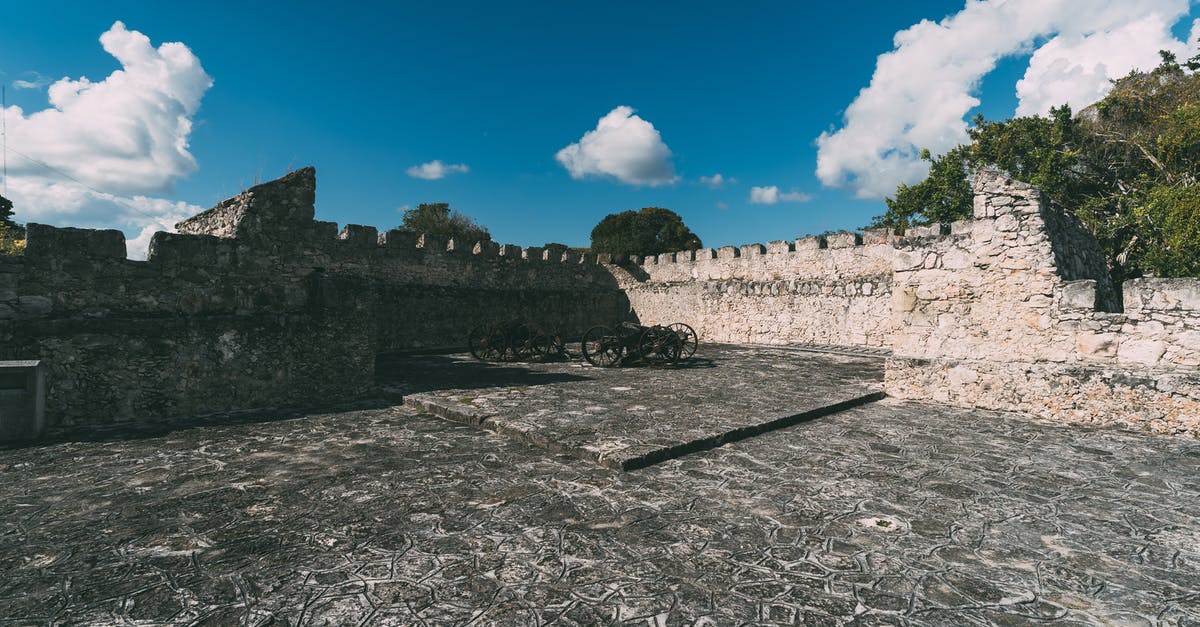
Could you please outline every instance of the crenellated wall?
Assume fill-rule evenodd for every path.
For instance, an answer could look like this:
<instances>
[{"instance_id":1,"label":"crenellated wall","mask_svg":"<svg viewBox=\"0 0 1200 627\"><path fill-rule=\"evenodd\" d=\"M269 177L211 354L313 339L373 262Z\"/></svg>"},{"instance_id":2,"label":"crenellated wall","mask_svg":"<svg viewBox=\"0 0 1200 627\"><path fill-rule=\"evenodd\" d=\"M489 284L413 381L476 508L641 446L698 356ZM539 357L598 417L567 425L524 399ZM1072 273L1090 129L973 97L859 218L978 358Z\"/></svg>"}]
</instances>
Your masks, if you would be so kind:
<instances>
[{"instance_id":1,"label":"crenellated wall","mask_svg":"<svg viewBox=\"0 0 1200 627\"><path fill-rule=\"evenodd\" d=\"M881 230L863 233L842 233L759 244L682 252L630 260L632 264L613 269L635 312L643 323L685 322L695 328L703 341L772 344L804 343L830 345L884 347L888 343L892 281L893 239Z\"/></svg>"},{"instance_id":2,"label":"crenellated wall","mask_svg":"<svg viewBox=\"0 0 1200 627\"><path fill-rule=\"evenodd\" d=\"M469 248L394 231L379 235L374 228L312 221L316 172L308 168L253 188L179 225L180 234L156 233L146 261L128 261L122 233L28 225L26 252L22 257L0 257L0 359L44 359L48 365L46 414L52 429L142 420L157 420L235 410L318 404L361 396L373 388L375 359L379 351L402 348L461 346L471 325L519 317L571 332L620 317L629 307L609 271L568 254L553 261L541 251L487 243Z\"/></svg>"},{"instance_id":3,"label":"crenellated wall","mask_svg":"<svg viewBox=\"0 0 1200 627\"><path fill-rule=\"evenodd\" d=\"M1189 279L1137 279L1123 285L1124 311L1119 313L1113 289L1107 284L1100 247L1089 233L1032 187L991 172L979 172L976 178L975 220L953 224L948 235L900 241L894 260L892 360L887 365L886 385L889 395L967 406L1026 412L1066 421L1096 424L1116 424L1161 433L1200 435L1200 281Z\"/></svg>"},{"instance_id":4,"label":"crenellated wall","mask_svg":"<svg viewBox=\"0 0 1200 627\"><path fill-rule=\"evenodd\" d=\"M1119 292L1108 285L1101 248L1084 227L1047 201L1038 190L992 172L977 172L974 220L911 229L903 238L872 230L630 259L562 253L485 242L467 244L369 227L314 221L315 172L309 167L247 191L178 225L179 234L156 233L146 261L127 261L122 233L28 225L27 249L22 257L0 257L0 359L41 359L47 363L47 419L55 429L138 420L159 420L233 410L319 404L362 396L373 388L375 355L393 349L460 346L473 325L521 317L572 336L595 324L612 324L632 311L644 324L686 322L707 342L829 345L889 349L885 386L892 396L966 406L1027 412L1069 422L1116 424L1155 432L1200 436L1200 280L1141 279L1127 282Z\"/></svg>"}]
</instances>

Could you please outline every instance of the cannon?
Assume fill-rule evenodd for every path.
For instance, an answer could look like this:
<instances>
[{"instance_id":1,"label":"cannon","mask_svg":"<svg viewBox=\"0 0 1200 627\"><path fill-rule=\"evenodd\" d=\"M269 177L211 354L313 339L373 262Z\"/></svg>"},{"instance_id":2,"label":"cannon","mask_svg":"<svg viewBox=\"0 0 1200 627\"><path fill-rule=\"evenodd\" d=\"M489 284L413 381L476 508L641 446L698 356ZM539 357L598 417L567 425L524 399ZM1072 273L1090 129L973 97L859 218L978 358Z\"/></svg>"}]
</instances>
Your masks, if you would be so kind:
<instances>
[{"instance_id":1,"label":"cannon","mask_svg":"<svg viewBox=\"0 0 1200 627\"><path fill-rule=\"evenodd\" d=\"M590 364L601 367L611 367L641 360L653 364L676 364L691 357L699 346L695 330L683 323L647 326L629 322L623 322L614 327L600 326L592 327L584 334L581 345L581 351L585 360Z\"/></svg>"},{"instance_id":2,"label":"cannon","mask_svg":"<svg viewBox=\"0 0 1200 627\"><path fill-rule=\"evenodd\" d=\"M553 358L565 356L566 351L560 334L547 332L538 326L521 320L512 320L504 323L483 325L473 328L468 335L468 348L471 355L480 361L525 360L543 361Z\"/></svg>"}]
</instances>

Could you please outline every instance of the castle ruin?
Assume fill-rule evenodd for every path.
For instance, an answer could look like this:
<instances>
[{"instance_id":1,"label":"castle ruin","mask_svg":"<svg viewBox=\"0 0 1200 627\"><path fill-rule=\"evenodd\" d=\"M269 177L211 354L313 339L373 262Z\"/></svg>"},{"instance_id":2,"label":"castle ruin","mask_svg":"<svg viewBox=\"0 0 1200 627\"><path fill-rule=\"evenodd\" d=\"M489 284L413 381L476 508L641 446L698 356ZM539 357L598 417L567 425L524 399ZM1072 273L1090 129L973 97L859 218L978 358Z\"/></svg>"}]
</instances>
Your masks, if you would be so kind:
<instances>
[{"instance_id":1,"label":"castle ruin","mask_svg":"<svg viewBox=\"0 0 1200 627\"><path fill-rule=\"evenodd\" d=\"M974 220L911 229L903 237L873 230L626 259L475 242L440 241L400 231L314 221L315 170L306 168L253 188L177 225L179 233L156 233L146 261L128 260L121 232L29 225L25 255L0 258L0 360L43 360L46 365L46 415L51 429L65 431L112 423L162 421L222 412L320 404L366 396L373 391L376 355L391 350L459 346L472 325L514 317L575 332L622 318L631 310L644 324L681 321L694 327L704 342L868 348L887 353L885 385L888 395L958 406L1015 411L1072 423L1121 426L1155 433L1200 436L1200 279L1137 279L1111 287L1098 244L1085 229L1033 188L993 172L976 173Z\"/></svg>"}]
</instances>

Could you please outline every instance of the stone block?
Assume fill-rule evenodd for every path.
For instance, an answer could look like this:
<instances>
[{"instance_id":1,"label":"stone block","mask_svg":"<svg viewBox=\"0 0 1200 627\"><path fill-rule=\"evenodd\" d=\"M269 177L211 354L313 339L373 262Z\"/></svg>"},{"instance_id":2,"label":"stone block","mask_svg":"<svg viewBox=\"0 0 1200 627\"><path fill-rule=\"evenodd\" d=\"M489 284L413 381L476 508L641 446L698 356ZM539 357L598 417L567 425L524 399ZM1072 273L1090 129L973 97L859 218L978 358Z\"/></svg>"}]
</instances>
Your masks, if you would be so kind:
<instances>
[{"instance_id":1,"label":"stone block","mask_svg":"<svg viewBox=\"0 0 1200 627\"><path fill-rule=\"evenodd\" d=\"M522 250L522 258L533 261L544 261L544 249L541 247L529 247Z\"/></svg>"},{"instance_id":2,"label":"stone block","mask_svg":"<svg viewBox=\"0 0 1200 627\"><path fill-rule=\"evenodd\" d=\"M45 432L45 378L43 362L36 360L28 361L0 361L0 443L23 441L40 438Z\"/></svg>"},{"instance_id":3,"label":"stone block","mask_svg":"<svg viewBox=\"0 0 1200 627\"><path fill-rule=\"evenodd\" d=\"M730 246L725 246L717 249L717 259L732 259L740 257L740 251L738 247Z\"/></svg>"},{"instance_id":4,"label":"stone block","mask_svg":"<svg viewBox=\"0 0 1200 627\"><path fill-rule=\"evenodd\" d=\"M658 255L646 255L642 260L642 265L648 266L657 265L658 263Z\"/></svg>"},{"instance_id":5,"label":"stone block","mask_svg":"<svg viewBox=\"0 0 1200 627\"><path fill-rule=\"evenodd\" d=\"M669 253L662 253L658 255L657 262L659 264L668 264L675 263L676 259L676 253L671 252Z\"/></svg>"},{"instance_id":6,"label":"stone block","mask_svg":"<svg viewBox=\"0 0 1200 627\"><path fill-rule=\"evenodd\" d=\"M417 234L410 231L396 229L392 229L385 232L383 236L383 244L388 248L413 249L417 247L419 238Z\"/></svg>"},{"instance_id":7,"label":"stone block","mask_svg":"<svg viewBox=\"0 0 1200 627\"><path fill-rule=\"evenodd\" d=\"M1096 303L1096 280L1078 280L1066 282L1063 287L1061 303L1063 307L1068 308L1094 310Z\"/></svg>"},{"instance_id":8,"label":"stone block","mask_svg":"<svg viewBox=\"0 0 1200 627\"><path fill-rule=\"evenodd\" d=\"M580 253L572 250L567 250L562 252L559 261L563 263L567 263L576 264L580 262Z\"/></svg>"},{"instance_id":9,"label":"stone block","mask_svg":"<svg viewBox=\"0 0 1200 627\"><path fill-rule=\"evenodd\" d=\"M366 248L373 247L378 245L379 237L376 227L351 224L347 224L337 236L338 240L344 241L353 246Z\"/></svg>"},{"instance_id":10,"label":"stone block","mask_svg":"<svg viewBox=\"0 0 1200 627\"><path fill-rule=\"evenodd\" d=\"M446 239L427 234L421 234L417 241L417 247L423 249L428 253L444 253L447 249L447 241Z\"/></svg>"},{"instance_id":11,"label":"stone block","mask_svg":"<svg viewBox=\"0 0 1200 627\"><path fill-rule=\"evenodd\" d=\"M518 246L509 244L505 244L499 246L499 256L508 259L522 259L522 249Z\"/></svg>"},{"instance_id":12,"label":"stone block","mask_svg":"<svg viewBox=\"0 0 1200 627\"><path fill-rule=\"evenodd\" d=\"M703 261L715 259L717 257L716 250L709 248L703 248L694 251L694 261Z\"/></svg>"},{"instance_id":13,"label":"stone block","mask_svg":"<svg viewBox=\"0 0 1200 627\"><path fill-rule=\"evenodd\" d=\"M1118 363L1152 366L1157 364L1165 352L1165 343L1159 340L1149 339L1128 339L1121 341L1117 351Z\"/></svg>"},{"instance_id":14,"label":"stone block","mask_svg":"<svg viewBox=\"0 0 1200 627\"><path fill-rule=\"evenodd\" d=\"M794 242L786 240L775 240L768 242L766 247L767 251L767 254L781 254L795 251Z\"/></svg>"},{"instance_id":15,"label":"stone block","mask_svg":"<svg viewBox=\"0 0 1200 627\"><path fill-rule=\"evenodd\" d=\"M1080 355L1087 358L1100 359L1109 359L1117 355L1118 335L1110 333L1102 333L1080 332L1076 338L1076 346Z\"/></svg>"},{"instance_id":16,"label":"stone block","mask_svg":"<svg viewBox=\"0 0 1200 627\"><path fill-rule=\"evenodd\" d=\"M805 236L795 240L794 245L794 249L798 251L805 250L813 250L825 248L828 246L825 237L821 236Z\"/></svg>"},{"instance_id":17,"label":"stone block","mask_svg":"<svg viewBox=\"0 0 1200 627\"><path fill-rule=\"evenodd\" d=\"M675 260L677 263L690 262L694 260L696 251L694 250L686 250L674 253Z\"/></svg>"},{"instance_id":18,"label":"stone block","mask_svg":"<svg viewBox=\"0 0 1200 627\"><path fill-rule=\"evenodd\" d=\"M863 241L861 233L851 232L845 232L841 233L833 233L826 236L827 248L846 248L861 245Z\"/></svg>"},{"instance_id":19,"label":"stone block","mask_svg":"<svg viewBox=\"0 0 1200 627\"><path fill-rule=\"evenodd\" d=\"M597 264L597 256L595 253L587 252L583 252L579 254L579 263L584 265Z\"/></svg>"},{"instance_id":20,"label":"stone block","mask_svg":"<svg viewBox=\"0 0 1200 627\"><path fill-rule=\"evenodd\" d=\"M894 238L894 234L892 230L885 228L877 228L875 229L867 229L862 232L862 241L863 245L880 245L890 243Z\"/></svg>"},{"instance_id":21,"label":"stone block","mask_svg":"<svg viewBox=\"0 0 1200 627\"><path fill-rule=\"evenodd\" d=\"M761 256L767 253L763 244L755 243L741 246L740 249L740 255L743 257L750 257Z\"/></svg>"},{"instance_id":22,"label":"stone block","mask_svg":"<svg viewBox=\"0 0 1200 627\"><path fill-rule=\"evenodd\" d=\"M28 295L18 297L16 302L18 312L25 317L33 317L47 315L53 310L53 301L49 298L42 296Z\"/></svg>"},{"instance_id":23,"label":"stone block","mask_svg":"<svg viewBox=\"0 0 1200 627\"><path fill-rule=\"evenodd\" d=\"M1129 280L1124 283L1123 288L1124 306L1126 310L1147 310L1166 311L1171 310L1200 311L1200 280L1192 278L1143 278Z\"/></svg>"},{"instance_id":24,"label":"stone block","mask_svg":"<svg viewBox=\"0 0 1200 627\"><path fill-rule=\"evenodd\" d=\"M500 245L492 241L491 240L478 242L473 246L472 251L474 255L485 258L493 258L499 256L500 252Z\"/></svg>"},{"instance_id":25,"label":"stone block","mask_svg":"<svg viewBox=\"0 0 1200 627\"><path fill-rule=\"evenodd\" d=\"M27 259L55 258L62 259L126 259L125 235L119 230L103 230L53 227L34 223L26 224L26 245L24 255Z\"/></svg>"},{"instance_id":26,"label":"stone block","mask_svg":"<svg viewBox=\"0 0 1200 627\"><path fill-rule=\"evenodd\" d=\"M318 221L313 221L308 228L308 238L314 241L326 242L336 239L339 234L336 222ZM296 230L301 231L298 227Z\"/></svg>"},{"instance_id":27,"label":"stone block","mask_svg":"<svg viewBox=\"0 0 1200 627\"><path fill-rule=\"evenodd\" d=\"M598 264L613 264L613 255L609 253L601 253L596 255L596 259Z\"/></svg>"}]
</instances>

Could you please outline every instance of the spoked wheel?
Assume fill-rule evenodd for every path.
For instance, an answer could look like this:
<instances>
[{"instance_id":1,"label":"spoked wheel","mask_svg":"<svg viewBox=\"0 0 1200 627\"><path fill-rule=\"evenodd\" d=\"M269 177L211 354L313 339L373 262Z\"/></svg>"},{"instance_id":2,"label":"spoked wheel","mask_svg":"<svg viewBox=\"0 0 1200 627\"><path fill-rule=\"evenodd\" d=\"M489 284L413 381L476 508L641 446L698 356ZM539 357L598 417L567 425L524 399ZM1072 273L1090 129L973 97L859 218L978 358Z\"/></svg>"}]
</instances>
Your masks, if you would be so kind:
<instances>
[{"instance_id":1,"label":"spoked wheel","mask_svg":"<svg viewBox=\"0 0 1200 627\"><path fill-rule=\"evenodd\" d=\"M622 347L615 333L609 328L602 326L591 327L584 335L581 345L581 351L586 361L594 366L603 367L610 367L615 365L619 362L622 352Z\"/></svg>"},{"instance_id":2,"label":"spoked wheel","mask_svg":"<svg viewBox=\"0 0 1200 627\"><path fill-rule=\"evenodd\" d=\"M507 342L503 332L493 326L486 325L473 328L468 337L468 347L472 356L481 361L493 361L501 359L506 352Z\"/></svg>"},{"instance_id":3,"label":"spoked wheel","mask_svg":"<svg viewBox=\"0 0 1200 627\"><path fill-rule=\"evenodd\" d=\"M535 337L535 333L531 327L527 324L520 324L511 331L509 338L511 349L512 357L517 360L526 360L536 355L533 344Z\"/></svg>"},{"instance_id":4,"label":"spoked wheel","mask_svg":"<svg viewBox=\"0 0 1200 627\"><path fill-rule=\"evenodd\" d=\"M683 344L678 335L666 327L652 327L645 330L639 339L638 345L639 351L643 358L652 362L675 364L680 360Z\"/></svg>"},{"instance_id":5,"label":"spoked wheel","mask_svg":"<svg viewBox=\"0 0 1200 627\"><path fill-rule=\"evenodd\" d=\"M693 356L698 346L698 338L696 333L693 328L686 324L682 323L669 324L667 328L674 332L680 338L682 345L680 359L687 359Z\"/></svg>"},{"instance_id":6,"label":"spoked wheel","mask_svg":"<svg viewBox=\"0 0 1200 627\"><path fill-rule=\"evenodd\" d=\"M551 336L544 333L537 333L530 338L529 343L532 356L534 360L543 362L549 360L558 354L555 347L554 340Z\"/></svg>"}]
</instances>

